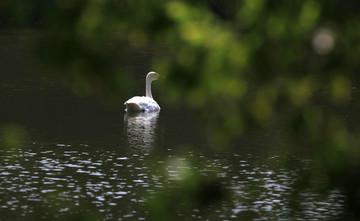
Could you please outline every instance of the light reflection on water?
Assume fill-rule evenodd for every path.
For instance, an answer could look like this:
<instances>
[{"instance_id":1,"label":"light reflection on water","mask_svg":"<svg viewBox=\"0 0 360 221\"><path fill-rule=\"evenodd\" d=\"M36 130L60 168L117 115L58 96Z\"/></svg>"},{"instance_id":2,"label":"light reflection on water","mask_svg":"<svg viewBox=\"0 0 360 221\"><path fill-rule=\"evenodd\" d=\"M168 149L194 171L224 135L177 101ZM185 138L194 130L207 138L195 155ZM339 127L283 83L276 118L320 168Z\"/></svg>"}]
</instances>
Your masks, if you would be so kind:
<instances>
[{"instance_id":1,"label":"light reflection on water","mask_svg":"<svg viewBox=\"0 0 360 221\"><path fill-rule=\"evenodd\" d=\"M54 147L50 145L36 152L30 149L11 150L0 156L0 210L6 210L9 217L19 214L26 216L42 211L41 215L44 219L52 217L54 213L58 217L89 211L96 211L97 216L102 219L127 218L146 219L146 213L143 208L146 193L153 192L168 185L169 180L174 178L171 174L176 172L178 168L174 168L174 164L166 164L176 158L170 154L166 159L155 162L165 167L171 176L165 176L150 170L148 166L152 158L151 154L124 153L114 150L95 150L85 145L75 147L58 145ZM292 186L298 176L296 169L272 168L268 165L277 161L277 157L273 157L263 164L254 163L251 155L244 156L231 153L216 156L216 160L211 160L206 154L191 152L187 153L198 159L201 164L207 166L199 172L204 175L214 172L224 180L224 186L231 194L231 200L222 201L220 206L213 206L212 210L219 219L236 219L248 216L262 220L266 218L288 218L290 214L290 197ZM343 208L343 195L338 191L334 190L325 197L321 197L309 191L302 192L299 200L304 208L302 212L293 216L304 219L310 218L325 219L340 214ZM193 218L203 216L199 209L193 209ZM175 159L184 162L180 167L185 165L186 157L180 157Z\"/></svg>"},{"instance_id":2,"label":"light reflection on water","mask_svg":"<svg viewBox=\"0 0 360 221\"><path fill-rule=\"evenodd\" d=\"M126 113L124 116L124 121L125 135L128 142L129 147L145 151L150 151L153 147L155 140L156 135L159 112L154 112L146 113L140 112L142 113Z\"/></svg>"}]
</instances>

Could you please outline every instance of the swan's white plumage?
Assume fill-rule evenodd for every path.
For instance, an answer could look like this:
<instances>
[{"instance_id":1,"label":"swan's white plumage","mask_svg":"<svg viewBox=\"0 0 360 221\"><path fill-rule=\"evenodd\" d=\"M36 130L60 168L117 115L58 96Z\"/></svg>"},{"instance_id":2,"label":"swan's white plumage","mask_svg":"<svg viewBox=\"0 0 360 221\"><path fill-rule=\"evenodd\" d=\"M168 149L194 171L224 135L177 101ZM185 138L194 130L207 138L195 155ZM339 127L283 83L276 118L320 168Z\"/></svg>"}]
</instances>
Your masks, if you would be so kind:
<instances>
[{"instance_id":1,"label":"swan's white plumage","mask_svg":"<svg viewBox=\"0 0 360 221\"><path fill-rule=\"evenodd\" d=\"M126 110L124 111L131 112L150 112L159 111L160 109L160 107L155 100L149 97L141 96L136 96L132 98L125 102L126 108Z\"/></svg>"},{"instance_id":2,"label":"swan's white plumage","mask_svg":"<svg viewBox=\"0 0 360 221\"><path fill-rule=\"evenodd\" d=\"M159 75L157 73L153 72L149 72L146 77L146 96L136 96L126 101L124 104L126 107L125 111L128 112L155 112L160 110L160 107L157 102L153 99L151 91L151 82L158 79Z\"/></svg>"}]
</instances>

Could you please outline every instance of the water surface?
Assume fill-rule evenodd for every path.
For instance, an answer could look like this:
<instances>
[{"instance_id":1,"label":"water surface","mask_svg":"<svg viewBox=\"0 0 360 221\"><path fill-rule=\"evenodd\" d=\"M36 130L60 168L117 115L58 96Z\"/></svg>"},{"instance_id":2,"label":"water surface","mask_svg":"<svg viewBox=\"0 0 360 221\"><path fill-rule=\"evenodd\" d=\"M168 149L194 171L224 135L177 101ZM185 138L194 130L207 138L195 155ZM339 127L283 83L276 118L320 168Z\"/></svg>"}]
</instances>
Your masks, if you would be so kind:
<instances>
[{"instance_id":1,"label":"water surface","mask_svg":"<svg viewBox=\"0 0 360 221\"><path fill-rule=\"evenodd\" d=\"M169 107L162 103L160 95L158 102L163 107L159 114L133 116L125 115L122 103L129 97L120 97L118 102L108 102L98 95L79 96L59 81L46 77L49 70L39 67L39 63L31 57L31 46L39 33L35 31L19 32L14 30L0 33L0 41L4 49L0 53L0 103L0 127L5 128L9 125L16 125L24 128L28 135L28 140L19 146L13 147L4 146L0 150L0 220L74 219L79 218L106 220L145 220L149 214L145 207L146 201L163 189L172 188L182 177L183 170L195 170L204 177L215 176L226 194L220 201L191 209L190 213L184 214L180 211L175 215L178 219L211 220L267 219L300 220L325 220L342 214L344 207L344 195L336 189L321 195L309 190L304 190L298 193L297 202L301 209L296 211L292 210L294 190L293 186L305 169L311 167L311 161L305 155L292 156L287 165L282 164L281 150L264 141L269 140L269 134L250 136L235 144L236 148L219 153L210 148L203 131L204 126L199 122L191 111ZM143 92L142 76L146 74L139 71L137 76L141 81L134 91L139 96ZM142 66L133 69L143 70Z\"/></svg>"}]
</instances>

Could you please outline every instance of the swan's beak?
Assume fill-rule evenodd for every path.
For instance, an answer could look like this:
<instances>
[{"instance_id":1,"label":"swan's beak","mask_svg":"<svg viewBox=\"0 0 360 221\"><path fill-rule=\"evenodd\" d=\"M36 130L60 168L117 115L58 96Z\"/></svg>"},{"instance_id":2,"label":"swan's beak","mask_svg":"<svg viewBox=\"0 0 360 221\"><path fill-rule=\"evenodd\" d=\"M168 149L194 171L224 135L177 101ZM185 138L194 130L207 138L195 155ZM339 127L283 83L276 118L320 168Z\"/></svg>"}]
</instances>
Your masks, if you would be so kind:
<instances>
[{"instance_id":1,"label":"swan's beak","mask_svg":"<svg viewBox=\"0 0 360 221\"><path fill-rule=\"evenodd\" d=\"M155 74L159 79L161 77L160 74L156 73Z\"/></svg>"}]
</instances>

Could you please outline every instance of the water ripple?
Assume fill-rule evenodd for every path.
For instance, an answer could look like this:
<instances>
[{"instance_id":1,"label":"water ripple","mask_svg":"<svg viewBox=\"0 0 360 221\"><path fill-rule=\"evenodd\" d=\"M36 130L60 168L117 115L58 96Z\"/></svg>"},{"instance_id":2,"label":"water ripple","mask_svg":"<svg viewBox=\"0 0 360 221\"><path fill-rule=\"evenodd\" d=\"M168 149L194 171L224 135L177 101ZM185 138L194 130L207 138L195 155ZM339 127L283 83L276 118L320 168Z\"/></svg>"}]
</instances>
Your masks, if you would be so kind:
<instances>
[{"instance_id":1,"label":"water ripple","mask_svg":"<svg viewBox=\"0 0 360 221\"><path fill-rule=\"evenodd\" d=\"M294 183L298 177L296 169L278 168L270 166L279 158L268 159L270 163L259 163L250 155L245 156L232 154L211 158L202 153L189 152L189 156L196 159L204 168L196 168L188 162L187 157L177 157L173 154L169 154L164 158L153 159L152 154L126 153L117 150L109 151L92 150L82 144L77 151L74 147L64 144L37 152L30 150L12 150L13 155L5 154L0 156L0 208L11 211L17 211L22 217L37 211L56 211L57 216L75 213L85 210L90 205L94 206L99 213L107 214L104 219L112 219L118 217L142 220L146 215L145 211L141 209L144 202L145 195L154 193L182 179L183 172L195 169L202 175L215 174L220 179L231 194L231 201L222 201L219 207L214 207L210 210L220 219L239 219L244 213L255 214L259 217L274 219L285 219L291 215L291 193ZM304 208L301 213L297 213L293 216L302 219L316 217L320 219L327 219L343 212L344 197L340 191L336 190L331 191L325 198L308 190L300 193L299 203ZM195 219L204 219L198 209L193 209L191 216ZM150 162L157 165L153 168L165 168L165 174L154 169L149 169Z\"/></svg>"}]
</instances>

